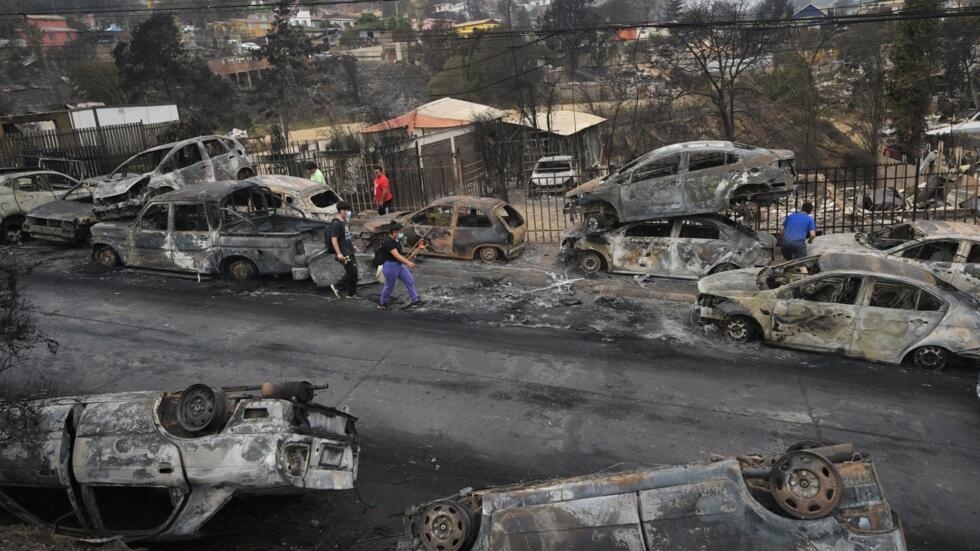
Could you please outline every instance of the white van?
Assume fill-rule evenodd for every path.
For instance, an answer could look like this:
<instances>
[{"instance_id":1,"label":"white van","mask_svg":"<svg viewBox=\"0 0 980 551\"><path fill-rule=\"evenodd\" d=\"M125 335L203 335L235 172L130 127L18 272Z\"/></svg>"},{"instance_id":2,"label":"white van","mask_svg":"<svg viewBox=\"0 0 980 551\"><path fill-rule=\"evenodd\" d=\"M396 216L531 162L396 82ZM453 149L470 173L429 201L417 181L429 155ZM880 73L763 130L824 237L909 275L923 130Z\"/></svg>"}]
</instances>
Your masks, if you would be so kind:
<instances>
[{"instance_id":1,"label":"white van","mask_svg":"<svg viewBox=\"0 0 980 551\"><path fill-rule=\"evenodd\" d=\"M577 186L578 178L573 157L568 155L542 157L537 161L532 171L528 184L528 196L533 197L547 193L562 193Z\"/></svg>"}]
</instances>

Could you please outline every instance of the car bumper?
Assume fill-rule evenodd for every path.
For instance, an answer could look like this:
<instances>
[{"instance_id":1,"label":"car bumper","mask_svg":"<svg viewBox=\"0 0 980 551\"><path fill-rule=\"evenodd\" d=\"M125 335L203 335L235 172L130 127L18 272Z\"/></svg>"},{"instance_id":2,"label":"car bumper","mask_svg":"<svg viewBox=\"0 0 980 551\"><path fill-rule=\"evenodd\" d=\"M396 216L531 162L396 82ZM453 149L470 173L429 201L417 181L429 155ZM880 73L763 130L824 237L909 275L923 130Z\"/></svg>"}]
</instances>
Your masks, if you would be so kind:
<instances>
[{"instance_id":1,"label":"car bumper","mask_svg":"<svg viewBox=\"0 0 980 551\"><path fill-rule=\"evenodd\" d=\"M520 244L506 250L505 255L506 259L512 259L517 257L521 255L526 246L525 242Z\"/></svg>"},{"instance_id":2,"label":"car bumper","mask_svg":"<svg viewBox=\"0 0 980 551\"><path fill-rule=\"evenodd\" d=\"M23 231L29 234L32 238L44 240L69 243L79 241L84 235L84 231L70 222L63 222L55 220L49 221L42 220L34 223L27 222L23 226Z\"/></svg>"}]
</instances>

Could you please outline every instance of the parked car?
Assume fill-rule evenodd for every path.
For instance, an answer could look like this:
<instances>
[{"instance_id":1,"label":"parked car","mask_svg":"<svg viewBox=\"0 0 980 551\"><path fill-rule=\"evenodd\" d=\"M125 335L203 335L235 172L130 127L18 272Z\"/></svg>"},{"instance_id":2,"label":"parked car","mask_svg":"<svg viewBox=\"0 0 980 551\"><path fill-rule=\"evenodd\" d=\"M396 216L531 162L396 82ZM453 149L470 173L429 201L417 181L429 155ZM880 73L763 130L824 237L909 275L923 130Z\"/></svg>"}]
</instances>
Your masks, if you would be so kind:
<instances>
[{"instance_id":1,"label":"parked car","mask_svg":"<svg viewBox=\"0 0 980 551\"><path fill-rule=\"evenodd\" d=\"M282 175L264 175L250 177L248 181L265 187L281 198L282 202L288 207L293 207L308 217L328 221L333 220L337 214L336 204L342 199L337 192L327 185L317 183L308 179Z\"/></svg>"},{"instance_id":2,"label":"parked car","mask_svg":"<svg viewBox=\"0 0 980 551\"><path fill-rule=\"evenodd\" d=\"M916 263L934 272L937 276L963 291L980 296L980 226L957 222L918 220L912 222L897 224L868 233L849 233L831 234L817 237L807 250L814 254L829 252L842 252L873 255L899 261Z\"/></svg>"},{"instance_id":3,"label":"parked car","mask_svg":"<svg viewBox=\"0 0 980 551\"><path fill-rule=\"evenodd\" d=\"M208 534L207 527L234 496L253 494L299 494L352 488L357 477L359 445L354 418L346 412L313 402L315 389L310 383L267 383L259 387L218 388L196 383L181 392L133 392L72 396L30 402L15 411L21 414L2 420L16 424L16 436L0 449L0 505L22 520L68 536L146 541L187 539Z\"/></svg>"},{"instance_id":4,"label":"parked car","mask_svg":"<svg viewBox=\"0 0 980 551\"><path fill-rule=\"evenodd\" d=\"M235 139L219 136L202 136L151 148L130 158L106 176L87 180L98 184L94 194L94 210L100 219L128 217L136 213L152 196L180 189L187 185L224 180L249 178L254 175L254 170L246 155L245 148Z\"/></svg>"},{"instance_id":5,"label":"parked car","mask_svg":"<svg viewBox=\"0 0 980 551\"><path fill-rule=\"evenodd\" d=\"M563 233L560 254L561 261L577 260L580 270L589 274L604 270L613 273L640 274L691 279L697 279L707 274L747 267L769 265L773 259L775 238L768 234L760 233L720 215L709 215L658 219L629 223L599 234L587 232L583 224L569 228Z\"/></svg>"},{"instance_id":6,"label":"parked car","mask_svg":"<svg viewBox=\"0 0 980 551\"><path fill-rule=\"evenodd\" d=\"M568 155L542 157L535 163L528 184L528 196L532 197L548 193L563 193L575 187L578 183L578 177L574 163L574 158Z\"/></svg>"},{"instance_id":7,"label":"parked car","mask_svg":"<svg viewBox=\"0 0 980 551\"><path fill-rule=\"evenodd\" d=\"M87 183L79 182L59 199L34 208L28 212L22 230L32 238L74 244L84 243L89 238L91 226L97 222L93 207L93 186Z\"/></svg>"},{"instance_id":8,"label":"parked car","mask_svg":"<svg viewBox=\"0 0 980 551\"><path fill-rule=\"evenodd\" d=\"M79 183L75 178L58 172L47 170L13 169L0 172L0 243L17 242L23 237L23 227L27 213L37 207L59 199Z\"/></svg>"},{"instance_id":9,"label":"parked car","mask_svg":"<svg viewBox=\"0 0 980 551\"><path fill-rule=\"evenodd\" d=\"M581 216L589 231L597 231L622 223L669 216L719 213L747 200L766 202L792 193L795 189L794 152L786 150L772 150L749 145L723 141L703 141L675 144L650 151L604 178L595 179L566 192L566 211L574 216Z\"/></svg>"},{"instance_id":10,"label":"parked car","mask_svg":"<svg viewBox=\"0 0 980 551\"><path fill-rule=\"evenodd\" d=\"M835 353L884 363L899 364L908 360L920 368L941 369L955 356L972 361L980 359L980 300L955 288L920 266L864 255L828 253L769 267L738 270L707 276L698 282L699 293L695 314L700 321L720 324L729 340L743 342L759 337L776 346Z\"/></svg>"},{"instance_id":11,"label":"parked car","mask_svg":"<svg viewBox=\"0 0 980 551\"><path fill-rule=\"evenodd\" d=\"M113 221L96 223L91 229L91 239L95 261L108 268L120 265L203 274L220 274L235 280L247 280L259 275L291 274L294 268L305 268L309 258L324 249L323 234L328 224L324 222L278 214L281 200L267 189L247 181L238 180L206 183L153 197L133 221Z\"/></svg>"},{"instance_id":12,"label":"parked car","mask_svg":"<svg viewBox=\"0 0 980 551\"><path fill-rule=\"evenodd\" d=\"M242 42L240 45L241 50L246 51L252 52L253 51L257 51L261 49L261 46L254 42Z\"/></svg>"},{"instance_id":13,"label":"parked car","mask_svg":"<svg viewBox=\"0 0 980 551\"><path fill-rule=\"evenodd\" d=\"M852 444L829 445L813 441L794 444L783 454L750 454L676 467L661 467L609 472L563 479L476 490L468 488L455 495L408 509L405 536L395 545L399 551L474 551L607 550L783 551L793 549L819 551L899 551L907 549L899 519L884 498L875 467L866 454L858 453Z\"/></svg>"},{"instance_id":14,"label":"parked car","mask_svg":"<svg viewBox=\"0 0 980 551\"><path fill-rule=\"evenodd\" d=\"M359 235L369 248L379 245L386 235L384 226L394 220L402 224L407 247L414 247L421 238L427 246L419 254L469 260L477 258L485 262L492 262L502 258L511 259L519 256L525 247L526 237L525 220L517 210L508 203L495 198L464 196L451 196L435 200L425 207L416 211L403 211L373 218L364 225Z\"/></svg>"}]
</instances>

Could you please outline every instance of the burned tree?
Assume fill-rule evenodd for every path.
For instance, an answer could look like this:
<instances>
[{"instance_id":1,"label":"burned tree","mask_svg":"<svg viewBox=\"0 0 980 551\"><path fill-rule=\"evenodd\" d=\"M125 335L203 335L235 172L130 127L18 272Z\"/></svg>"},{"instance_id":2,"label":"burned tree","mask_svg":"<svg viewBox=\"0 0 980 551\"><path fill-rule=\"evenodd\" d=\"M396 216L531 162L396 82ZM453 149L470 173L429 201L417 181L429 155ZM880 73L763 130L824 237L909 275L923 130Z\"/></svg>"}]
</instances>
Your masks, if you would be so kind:
<instances>
[{"instance_id":1,"label":"burned tree","mask_svg":"<svg viewBox=\"0 0 980 551\"><path fill-rule=\"evenodd\" d=\"M521 133L519 127L502 122L499 118L483 117L473 123L473 139L480 149L483 165L486 171L486 177L481 183L481 195L495 197L508 202L508 182L521 176L522 164L522 144L518 137Z\"/></svg>"}]
</instances>

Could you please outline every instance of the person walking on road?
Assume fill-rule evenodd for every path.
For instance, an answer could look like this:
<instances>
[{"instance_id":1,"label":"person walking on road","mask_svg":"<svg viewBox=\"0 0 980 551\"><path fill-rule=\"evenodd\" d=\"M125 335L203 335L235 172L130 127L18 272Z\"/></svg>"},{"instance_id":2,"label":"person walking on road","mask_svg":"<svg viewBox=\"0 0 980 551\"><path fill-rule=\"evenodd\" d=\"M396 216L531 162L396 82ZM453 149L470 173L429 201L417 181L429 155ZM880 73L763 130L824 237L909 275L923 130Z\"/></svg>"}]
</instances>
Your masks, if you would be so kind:
<instances>
[{"instance_id":1,"label":"person walking on road","mask_svg":"<svg viewBox=\"0 0 980 551\"><path fill-rule=\"evenodd\" d=\"M418 306L423 304L418 295L415 285L415 281L410 269L415 268L415 263L405 257L399 239L403 237L400 233L402 226L395 221L388 225L388 235L381 245L381 252L383 260L382 268L385 280L385 284L381 293L380 302L377 307L380 310L389 310L388 301L397 281L401 280L405 286L410 296L411 302L406 308Z\"/></svg>"},{"instance_id":2,"label":"person walking on road","mask_svg":"<svg viewBox=\"0 0 980 551\"><path fill-rule=\"evenodd\" d=\"M308 161L305 165L305 167L310 174L309 179L316 183L326 185L326 180L324 175L313 161Z\"/></svg>"},{"instance_id":3,"label":"person walking on road","mask_svg":"<svg viewBox=\"0 0 980 551\"><path fill-rule=\"evenodd\" d=\"M351 205L345 201L339 201L337 205L338 212L337 216L332 222L327 231L327 247L334 252L337 261L341 263L346 273L335 283L329 287L337 297L355 298L358 278L357 262L355 256L357 248L353 243L348 221L352 210Z\"/></svg>"},{"instance_id":4,"label":"person walking on road","mask_svg":"<svg viewBox=\"0 0 980 551\"><path fill-rule=\"evenodd\" d=\"M813 211L813 205L806 201L801 207L801 211L791 213L784 219L781 230L781 251L785 261L802 258L806 256L807 243L811 243L816 236L814 220L811 215Z\"/></svg>"},{"instance_id":5,"label":"person walking on road","mask_svg":"<svg viewBox=\"0 0 980 551\"><path fill-rule=\"evenodd\" d=\"M393 196L390 187L390 183L381 167L375 167L374 172L375 176L374 183L374 191L375 201L378 206L378 214L382 215L390 213L393 200Z\"/></svg>"}]
</instances>

